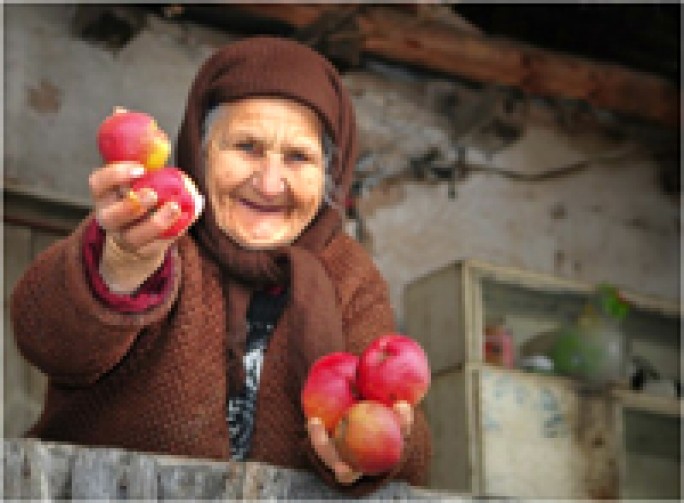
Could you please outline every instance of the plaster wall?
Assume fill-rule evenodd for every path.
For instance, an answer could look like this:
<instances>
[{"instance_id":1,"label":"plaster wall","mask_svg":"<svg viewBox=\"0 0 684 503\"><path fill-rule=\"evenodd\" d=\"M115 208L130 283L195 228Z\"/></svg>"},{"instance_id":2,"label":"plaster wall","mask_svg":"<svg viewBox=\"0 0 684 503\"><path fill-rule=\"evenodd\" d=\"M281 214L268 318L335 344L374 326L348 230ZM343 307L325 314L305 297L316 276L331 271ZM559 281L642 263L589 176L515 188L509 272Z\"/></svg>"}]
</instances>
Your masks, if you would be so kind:
<instances>
[{"instance_id":1,"label":"plaster wall","mask_svg":"<svg viewBox=\"0 0 684 503\"><path fill-rule=\"evenodd\" d=\"M199 65L212 52L212 48L230 40L230 36L196 27L164 22L153 16L147 16L147 26L118 51L82 39L73 33L71 23L78 5L15 5L5 6L5 53L4 64L5 86L5 184L10 188L38 193L43 196L83 205L89 205L87 182L88 173L101 164L95 141L95 133L101 121L117 106L146 111L154 116L161 127L174 136L179 126L190 83Z\"/></svg>"},{"instance_id":2,"label":"plaster wall","mask_svg":"<svg viewBox=\"0 0 684 503\"><path fill-rule=\"evenodd\" d=\"M371 162L389 172L405 172L378 183L362 197L359 204L366 228L366 244L389 282L398 317L402 321L402 290L408 282L458 259L472 258L495 264L562 276L591 283L609 282L632 292L669 299L679 299L680 277L680 201L664 193L659 180L659 168L650 151L633 133L611 134L620 124L601 116L579 119L580 124L564 124L555 111L541 102L532 102L523 120L520 138L496 151L479 146L484 142L471 142L466 162L477 168L455 185L455 197L449 197L448 182L431 183L406 176L407 160L432 147L448 156L451 131L439 114L426 112L424 104L432 82L401 82L366 73L347 76L347 82L354 92L365 148L376 151ZM532 182L502 175L500 171L528 177L573 166L562 175Z\"/></svg>"}]
</instances>

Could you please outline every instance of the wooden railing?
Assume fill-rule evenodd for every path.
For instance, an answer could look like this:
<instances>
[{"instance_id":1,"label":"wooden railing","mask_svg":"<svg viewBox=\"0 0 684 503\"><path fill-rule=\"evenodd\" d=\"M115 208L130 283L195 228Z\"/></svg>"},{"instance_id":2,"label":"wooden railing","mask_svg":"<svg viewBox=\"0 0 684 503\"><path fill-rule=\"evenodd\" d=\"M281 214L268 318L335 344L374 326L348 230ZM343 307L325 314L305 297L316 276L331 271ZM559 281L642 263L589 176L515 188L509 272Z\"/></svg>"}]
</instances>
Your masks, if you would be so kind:
<instances>
[{"instance_id":1,"label":"wooden railing","mask_svg":"<svg viewBox=\"0 0 684 503\"><path fill-rule=\"evenodd\" d=\"M2 499L63 500L133 499L142 500L178 500L191 501L209 499L231 500L242 499L258 500L263 499L336 499L344 496L321 482L314 474L252 462L223 462L139 453L120 449L92 448L22 439L4 439L4 483L1 493ZM401 482L393 482L367 497L374 499L446 499L457 501L470 499L421 489Z\"/></svg>"}]
</instances>

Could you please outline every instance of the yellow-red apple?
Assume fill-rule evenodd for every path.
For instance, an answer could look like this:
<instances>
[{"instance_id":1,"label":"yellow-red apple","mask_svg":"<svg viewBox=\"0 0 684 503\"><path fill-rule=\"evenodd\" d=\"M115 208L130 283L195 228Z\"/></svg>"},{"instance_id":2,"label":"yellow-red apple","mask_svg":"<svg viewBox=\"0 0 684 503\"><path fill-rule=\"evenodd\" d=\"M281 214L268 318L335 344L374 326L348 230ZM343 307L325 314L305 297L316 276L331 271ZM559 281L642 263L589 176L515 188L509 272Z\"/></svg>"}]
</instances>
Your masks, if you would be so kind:
<instances>
[{"instance_id":1,"label":"yellow-red apple","mask_svg":"<svg viewBox=\"0 0 684 503\"><path fill-rule=\"evenodd\" d=\"M397 465L401 458L403 447L403 439L400 422L396 413L390 408L378 402L363 400L351 406L340 420L335 430L334 441L340 458L356 471L369 475L376 475L387 472Z\"/></svg>"},{"instance_id":2,"label":"yellow-red apple","mask_svg":"<svg viewBox=\"0 0 684 503\"><path fill-rule=\"evenodd\" d=\"M137 162L145 166L148 171L163 168L170 154L171 144L165 132L159 128L153 117L145 113L127 110L118 106L100 125L97 134L97 143L101 156L106 163L125 161Z\"/></svg>"},{"instance_id":3,"label":"yellow-red apple","mask_svg":"<svg viewBox=\"0 0 684 503\"><path fill-rule=\"evenodd\" d=\"M420 402L428 390L431 379L427 356L421 346L412 338L399 334L387 334L373 340L360 355L357 373L357 383L360 395L365 399L378 401L391 407L395 402L402 400L414 406Z\"/></svg>"},{"instance_id":4,"label":"yellow-red apple","mask_svg":"<svg viewBox=\"0 0 684 503\"><path fill-rule=\"evenodd\" d=\"M301 393L301 401L304 413L307 418L318 417L323 422L328 433L332 434L339 420L349 407L357 402L356 380L357 356L347 352L334 352L319 358L311 367Z\"/></svg>"}]
</instances>

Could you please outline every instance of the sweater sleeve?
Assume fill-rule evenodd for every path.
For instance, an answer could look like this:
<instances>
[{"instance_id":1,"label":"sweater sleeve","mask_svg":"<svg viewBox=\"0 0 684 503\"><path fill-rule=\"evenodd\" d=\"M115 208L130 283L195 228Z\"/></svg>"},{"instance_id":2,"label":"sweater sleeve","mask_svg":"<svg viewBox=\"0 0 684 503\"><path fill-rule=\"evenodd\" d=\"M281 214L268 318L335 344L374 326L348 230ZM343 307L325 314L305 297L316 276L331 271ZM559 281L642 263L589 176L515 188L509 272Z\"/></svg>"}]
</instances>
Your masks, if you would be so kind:
<instances>
[{"instance_id":1,"label":"sweater sleeve","mask_svg":"<svg viewBox=\"0 0 684 503\"><path fill-rule=\"evenodd\" d=\"M366 495L395 479L405 481L412 485L423 486L427 483L428 469L432 454L431 433L425 416L420 404L414 411L414 422L410 434L405 442L402 458L397 466L390 472L376 476L363 476L356 482L348 486L337 484L333 474L318 457L307 438L306 456L325 482L340 491L354 497ZM350 303L344 307L343 322L345 328L348 346L347 350L355 354L360 354L369 343L379 336L395 331L395 325L386 282L372 265L363 279L354 285Z\"/></svg>"},{"instance_id":2,"label":"sweater sleeve","mask_svg":"<svg viewBox=\"0 0 684 503\"><path fill-rule=\"evenodd\" d=\"M162 303L164 299L169 293L173 276L173 260L169 251L166 256L162 266L153 273L133 294L118 294L111 291L100 274L99 267L103 251L105 238L105 232L94 219L85 229L83 240L83 258L86 275L90 286L98 300L114 310L123 313L140 313Z\"/></svg>"},{"instance_id":3,"label":"sweater sleeve","mask_svg":"<svg viewBox=\"0 0 684 503\"><path fill-rule=\"evenodd\" d=\"M86 231L93 222L92 214L69 236L53 244L39 255L20 279L12 293L10 311L12 325L19 349L28 360L57 383L70 386L82 386L92 383L119 363L129 350L140 332L145 328L164 319L177 297L180 283L180 257L174 247L171 260L177 265L163 300L141 312L125 313L113 308L95 294L86 272L83 245Z\"/></svg>"}]
</instances>

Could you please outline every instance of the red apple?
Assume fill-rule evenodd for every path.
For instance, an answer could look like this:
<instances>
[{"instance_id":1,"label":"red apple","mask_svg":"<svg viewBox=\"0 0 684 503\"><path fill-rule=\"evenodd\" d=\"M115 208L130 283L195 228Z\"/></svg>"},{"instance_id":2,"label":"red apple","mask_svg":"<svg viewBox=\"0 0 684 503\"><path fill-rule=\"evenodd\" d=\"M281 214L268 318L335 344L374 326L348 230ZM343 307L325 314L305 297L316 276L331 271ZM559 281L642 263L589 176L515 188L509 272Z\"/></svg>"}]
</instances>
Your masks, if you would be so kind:
<instances>
[{"instance_id":1,"label":"red apple","mask_svg":"<svg viewBox=\"0 0 684 503\"><path fill-rule=\"evenodd\" d=\"M349 407L357 402L356 381L356 372L358 357L350 353L342 352L335 352L319 358L311 367L301 393L301 401L305 416L309 418L317 417L321 419L329 434L333 433L338 421Z\"/></svg>"},{"instance_id":2,"label":"red apple","mask_svg":"<svg viewBox=\"0 0 684 503\"><path fill-rule=\"evenodd\" d=\"M144 165L147 170L155 170L163 167L169 157L171 145L165 132L159 128L153 117L145 113L132 111L117 106L112 114L105 119L99 127L97 134L98 147L102 157L106 163L122 161L134 161Z\"/></svg>"},{"instance_id":3,"label":"red apple","mask_svg":"<svg viewBox=\"0 0 684 503\"><path fill-rule=\"evenodd\" d=\"M171 227L167 228L160 236L164 238L172 238L176 236L186 228L195 216L195 212L201 210L202 200L194 184L186 174L174 167L166 167L166 168L154 171L149 171L132 183L130 197L135 197L134 193L146 188L152 188L157 193L157 207L169 201L175 201L181 209L181 214Z\"/></svg>"},{"instance_id":4,"label":"red apple","mask_svg":"<svg viewBox=\"0 0 684 503\"><path fill-rule=\"evenodd\" d=\"M386 472L395 467L401 458L403 446L403 438L399 418L393 410L379 402L363 400L350 407L340 420L335 430L334 441L340 458L356 471L371 475L376 475Z\"/></svg>"},{"instance_id":5,"label":"red apple","mask_svg":"<svg viewBox=\"0 0 684 503\"><path fill-rule=\"evenodd\" d=\"M365 399L378 401L391 407L396 401L403 400L414 406L420 402L428 390L431 378L427 356L420 345L412 338L398 334L387 334L376 339L370 343L360 356L357 374L357 383L361 396Z\"/></svg>"}]
</instances>

